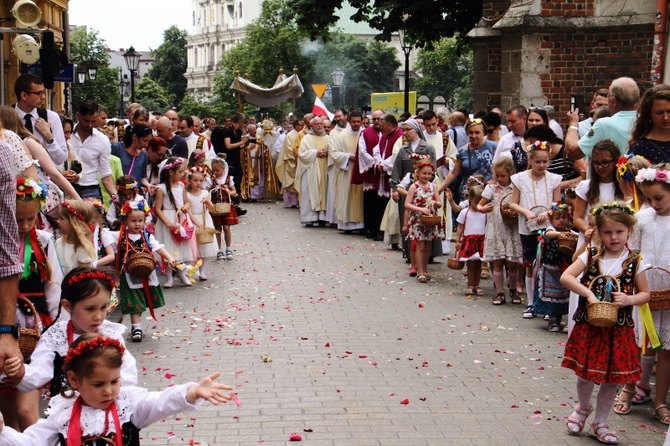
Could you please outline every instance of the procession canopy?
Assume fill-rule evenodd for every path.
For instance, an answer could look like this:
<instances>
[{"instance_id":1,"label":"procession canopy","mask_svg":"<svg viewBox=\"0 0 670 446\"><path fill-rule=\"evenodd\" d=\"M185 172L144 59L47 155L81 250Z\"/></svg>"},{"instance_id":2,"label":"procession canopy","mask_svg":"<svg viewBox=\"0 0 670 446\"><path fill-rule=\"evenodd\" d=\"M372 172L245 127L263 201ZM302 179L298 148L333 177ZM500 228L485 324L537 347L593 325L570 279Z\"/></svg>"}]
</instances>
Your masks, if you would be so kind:
<instances>
[{"instance_id":1,"label":"procession canopy","mask_svg":"<svg viewBox=\"0 0 670 446\"><path fill-rule=\"evenodd\" d=\"M281 72L272 88L264 88L259 86L240 76L236 76L233 81L231 88L234 92L244 103L248 103L260 107L269 107L294 98L301 95L304 91L303 87L297 73L287 77Z\"/></svg>"}]
</instances>

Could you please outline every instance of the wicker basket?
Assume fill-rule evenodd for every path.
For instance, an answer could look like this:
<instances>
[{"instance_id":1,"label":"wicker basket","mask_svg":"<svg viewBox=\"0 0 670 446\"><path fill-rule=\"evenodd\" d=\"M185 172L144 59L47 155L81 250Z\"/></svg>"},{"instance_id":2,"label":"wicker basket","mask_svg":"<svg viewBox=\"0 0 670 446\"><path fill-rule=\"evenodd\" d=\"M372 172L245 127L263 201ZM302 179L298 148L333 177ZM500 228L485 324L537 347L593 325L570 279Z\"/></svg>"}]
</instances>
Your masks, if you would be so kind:
<instances>
[{"instance_id":1,"label":"wicker basket","mask_svg":"<svg viewBox=\"0 0 670 446\"><path fill-rule=\"evenodd\" d=\"M425 215L421 215L420 220L422 225L429 227L433 227L438 225L441 223L442 219L440 215L433 214L427 215L423 214Z\"/></svg>"},{"instance_id":2,"label":"wicker basket","mask_svg":"<svg viewBox=\"0 0 670 446\"><path fill-rule=\"evenodd\" d=\"M510 209L509 204L510 200L505 201L506 197L511 197L512 193L508 193L501 198L500 207L499 207L503 222L507 224L518 224L518 213Z\"/></svg>"},{"instance_id":3,"label":"wicker basket","mask_svg":"<svg viewBox=\"0 0 670 446\"><path fill-rule=\"evenodd\" d=\"M661 289L657 290L650 290L651 298L649 302L649 309L653 311L670 310L670 289ZM664 268L660 267L650 267L645 271L654 270L660 270L670 275L670 271Z\"/></svg>"},{"instance_id":4,"label":"wicker basket","mask_svg":"<svg viewBox=\"0 0 670 446\"><path fill-rule=\"evenodd\" d=\"M115 446L115 442L109 438L98 436L95 437L88 437L87 439L83 440L82 441L82 446Z\"/></svg>"},{"instance_id":5,"label":"wicker basket","mask_svg":"<svg viewBox=\"0 0 670 446\"><path fill-rule=\"evenodd\" d=\"M221 233L218 230L204 226L195 230L195 232L198 244L209 244L213 243L214 239L214 235Z\"/></svg>"},{"instance_id":6,"label":"wicker basket","mask_svg":"<svg viewBox=\"0 0 670 446\"><path fill-rule=\"evenodd\" d=\"M126 261L126 269L131 276L139 278L147 278L156 269L156 262L152 254L141 251L139 252L135 252L129 255Z\"/></svg>"},{"instance_id":7,"label":"wicker basket","mask_svg":"<svg viewBox=\"0 0 670 446\"><path fill-rule=\"evenodd\" d=\"M230 193L228 193L228 202L220 202L214 203L214 211L210 212L211 215L218 216L223 216L229 214L231 210L231 204ZM217 202L221 200L222 192L220 188L213 191L209 194L214 196L214 194L218 194ZM211 200L214 201L216 200Z\"/></svg>"},{"instance_id":8,"label":"wicker basket","mask_svg":"<svg viewBox=\"0 0 670 446\"><path fill-rule=\"evenodd\" d=\"M536 219L527 221L527 227L530 232L536 232L540 230L545 229L549 227L550 223L548 219L542 223L538 223ZM531 208L530 209L536 216L548 210L548 208L544 206L539 205Z\"/></svg>"},{"instance_id":9,"label":"wicker basket","mask_svg":"<svg viewBox=\"0 0 670 446\"><path fill-rule=\"evenodd\" d=\"M20 335L18 341L19 348L24 358L24 361L29 359L33 352L40 338L39 323L39 315L31 301L27 298L19 294L17 297L17 305L24 306L24 313L31 315L35 318L35 328L26 328L20 327L19 329Z\"/></svg>"},{"instance_id":10,"label":"wicker basket","mask_svg":"<svg viewBox=\"0 0 670 446\"><path fill-rule=\"evenodd\" d=\"M449 269L456 270L461 270L465 267L465 262L461 261L460 261L458 257L452 257L447 259L447 266Z\"/></svg>"},{"instance_id":11,"label":"wicker basket","mask_svg":"<svg viewBox=\"0 0 670 446\"><path fill-rule=\"evenodd\" d=\"M589 303L587 306L587 319L589 323L594 326L608 328L614 326L617 321L619 307L617 304L607 301L600 301L596 303ZM618 282L615 277L608 275L598 275L589 283L588 288L590 289L599 278L610 279L615 283L617 293L621 289Z\"/></svg>"},{"instance_id":12,"label":"wicker basket","mask_svg":"<svg viewBox=\"0 0 670 446\"><path fill-rule=\"evenodd\" d=\"M577 248L578 234L570 231L568 232L563 232L559 233L557 244L558 244L558 250L562 253L568 255L573 255Z\"/></svg>"}]
</instances>

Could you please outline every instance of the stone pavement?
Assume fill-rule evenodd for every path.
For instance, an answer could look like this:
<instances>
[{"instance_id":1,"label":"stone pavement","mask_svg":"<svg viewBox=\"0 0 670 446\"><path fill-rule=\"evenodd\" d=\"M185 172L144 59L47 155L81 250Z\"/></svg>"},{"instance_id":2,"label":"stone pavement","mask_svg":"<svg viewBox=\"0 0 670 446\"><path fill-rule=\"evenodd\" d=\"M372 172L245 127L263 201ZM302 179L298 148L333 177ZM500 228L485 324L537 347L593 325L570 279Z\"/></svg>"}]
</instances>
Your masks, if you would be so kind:
<instances>
[{"instance_id":1,"label":"stone pavement","mask_svg":"<svg viewBox=\"0 0 670 446\"><path fill-rule=\"evenodd\" d=\"M409 277L400 253L359 236L340 234L335 228L301 228L298 209L285 209L273 201L244 205L249 211L233 229L235 260L208 264L209 281L165 291L167 305L159 312L159 323L144 320L145 332L155 335L129 347L141 368L140 381L153 390L203 377L214 371L221 371L220 381L234 386L243 406L230 403L219 407L204 405L199 412L185 413L142 430L143 445L286 445L292 432L301 433L305 445L567 445L598 444L593 438L568 436L563 422L574 406L575 380L572 371L559 367L567 335L547 332L545 321L521 319L522 306L491 306L492 280L482 281L488 296L470 300L461 293L465 286L463 274L447 270L444 257L431 267L433 282L424 285ZM666 427L652 419L652 405L635 406L626 418L612 413L609 420L624 445L661 445Z\"/></svg>"}]
</instances>

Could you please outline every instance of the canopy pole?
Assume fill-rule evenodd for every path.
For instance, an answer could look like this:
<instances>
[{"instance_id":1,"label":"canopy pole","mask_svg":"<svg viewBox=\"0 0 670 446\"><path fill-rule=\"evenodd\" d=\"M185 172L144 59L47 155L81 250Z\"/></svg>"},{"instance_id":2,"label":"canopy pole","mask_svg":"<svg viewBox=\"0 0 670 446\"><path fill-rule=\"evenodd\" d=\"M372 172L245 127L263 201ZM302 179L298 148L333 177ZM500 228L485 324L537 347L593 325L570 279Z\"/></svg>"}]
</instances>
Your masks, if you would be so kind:
<instances>
[{"instance_id":1,"label":"canopy pole","mask_svg":"<svg viewBox=\"0 0 670 446\"><path fill-rule=\"evenodd\" d=\"M296 114L296 94L295 89L293 89L292 100L292 111L294 117ZM293 75L296 76L297 76L297 74L298 70L296 65L294 65L293 70Z\"/></svg>"}]
</instances>

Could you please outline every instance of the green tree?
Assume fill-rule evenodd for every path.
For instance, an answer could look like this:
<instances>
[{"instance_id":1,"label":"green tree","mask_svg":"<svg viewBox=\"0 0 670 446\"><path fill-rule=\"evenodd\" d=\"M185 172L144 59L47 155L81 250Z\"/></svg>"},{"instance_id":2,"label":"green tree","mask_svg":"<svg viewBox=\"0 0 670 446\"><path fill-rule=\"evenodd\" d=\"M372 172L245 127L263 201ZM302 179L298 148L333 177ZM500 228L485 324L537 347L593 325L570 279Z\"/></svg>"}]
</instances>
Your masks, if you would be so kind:
<instances>
[{"instance_id":1,"label":"green tree","mask_svg":"<svg viewBox=\"0 0 670 446\"><path fill-rule=\"evenodd\" d=\"M164 112L169 108L170 103L167 91L156 82L149 77L145 76L139 83L136 88L136 100L148 110Z\"/></svg>"},{"instance_id":2,"label":"green tree","mask_svg":"<svg viewBox=\"0 0 670 446\"><path fill-rule=\"evenodd\" d=\"M433 49L420 49L417 58L416 68L422 72L423 76L415 81L415 88L419 94L424 94L431 98L440 95L444 97L448 108L453 109L461 107L471 109L473 104L472 73L472 50L470 46L461 47L452 39L443 39L435 44Z\"/></svg>"},{"instance_id":3,"label":"green tree","mask_svg":"<svg viewBox=\"0 0 670 446\"><path fill-rule=\"evenodd\" d=\"M104 40L98 37L98 32L94 30L86 32L84 28L77 28L71 33L70 60L80 69L84 70L93 66L97 67L96 80L91 80L88 76L83 84L73 84L72 93L73 112L75 112L82 101L89 99L93 100L105 106L110 112L118 109L118 103L120 96L118 89L118 70L109 67L109 58L107 54L107 46Z\"/></svg>"},{"instance_id":4,"label":"green tree","mask_svg":"<svg viewBox=\"0 0 670 446\"><path fill-rule=\"evenodd\" d=\"M155 81L168 92L171 104L176 106L180 103L186 93L187 81L184 75L187 68L187 45L186 36L188 35L187 31L178 29L178 26L173 26L164 31L164 41L157 49L150 52L154 58L154 64L148 73L149 77Z\"/></svg>"},{"instance_id":5,"label":"green tree","mask_svg":"<svg viewBox=\"0 0 670 446\"><path fill-rule=\"evenodd\" d=\"M350 18L356 22L364 22L381 33L375 38L382 41L390 41L392 35L400 29L406 30L408 40L416 47L430 47L444 37L459 37L459 44L464 42L460 36L465 36L482 17L482 2L473 0L425 1L390 0L346 0L357 12ZM342 7L344 0L295 0L293 4L294 18L299 28L308 33L312 39L320 38L326 40L330 37L329 30L339 19L335 12Z\"/></svg>"}]
</instances>

